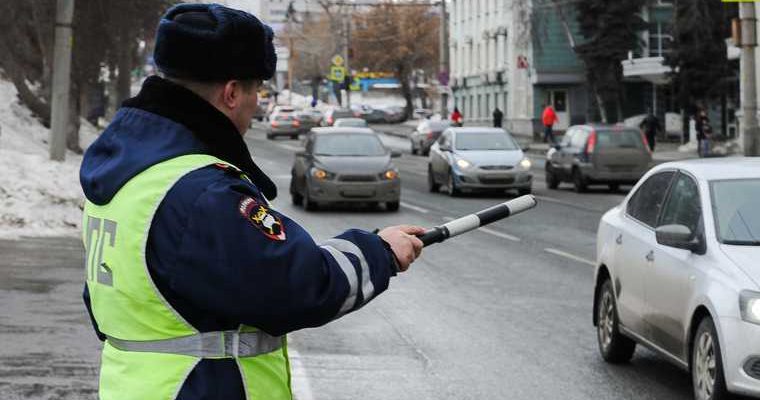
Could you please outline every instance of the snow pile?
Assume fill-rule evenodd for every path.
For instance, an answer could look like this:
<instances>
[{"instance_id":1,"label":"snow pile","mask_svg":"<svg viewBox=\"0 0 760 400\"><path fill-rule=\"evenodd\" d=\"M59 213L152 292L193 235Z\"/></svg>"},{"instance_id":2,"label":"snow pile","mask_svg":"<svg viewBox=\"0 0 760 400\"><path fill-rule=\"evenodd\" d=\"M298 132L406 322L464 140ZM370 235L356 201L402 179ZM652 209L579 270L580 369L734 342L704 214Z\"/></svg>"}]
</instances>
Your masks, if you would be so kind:
<instances>
[{"instance_id":1,"label":"snow pile","mask_svg":"<svg viewBox=\"0 0 760 400\"><path fill-rule=\"evenodd\" d=\"M83 157L67 151L65 162L56 162L49 160L49 149L48 144L49 130L33 117L30 111L20 104L17 100L15 87L11 83L0 79L0 238L14 238L29 236L79 235L81 222L81 209L84 197L79 184L78 172ZM89 145L97 135L97 130L83 119L80 133L82 146Z\"/></svg>"}]
</instances>

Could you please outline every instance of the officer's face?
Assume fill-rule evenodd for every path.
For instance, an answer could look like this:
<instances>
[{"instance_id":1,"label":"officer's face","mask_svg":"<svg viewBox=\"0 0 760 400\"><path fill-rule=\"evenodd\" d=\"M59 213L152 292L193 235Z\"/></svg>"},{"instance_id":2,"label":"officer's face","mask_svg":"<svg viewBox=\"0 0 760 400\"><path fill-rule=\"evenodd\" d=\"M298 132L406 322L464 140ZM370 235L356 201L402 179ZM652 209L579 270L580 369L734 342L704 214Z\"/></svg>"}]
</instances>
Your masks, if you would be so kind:
<instances>
[{"instance_id":1,"label":"officer's face","mask_svg":"<svg viewBox=\"0 0 760 400\"><path fill-rule=\"evenodd\" d=\"M223 111L235 125L242 136L248 130L251 121L258 107L257 94L258 84L245 84L240 81L230 81L225 84L222 95Z\"/></svg>"}]
</instances>

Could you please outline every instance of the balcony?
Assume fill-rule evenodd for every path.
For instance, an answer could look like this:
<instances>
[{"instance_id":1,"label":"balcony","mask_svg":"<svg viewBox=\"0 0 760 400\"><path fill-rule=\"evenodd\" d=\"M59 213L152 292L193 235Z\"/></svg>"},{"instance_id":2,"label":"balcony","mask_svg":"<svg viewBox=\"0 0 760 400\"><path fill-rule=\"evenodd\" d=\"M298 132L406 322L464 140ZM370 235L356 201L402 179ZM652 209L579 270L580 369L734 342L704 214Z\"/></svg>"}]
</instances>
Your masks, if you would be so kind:
<instances>
[{"instance_id":1,"label":"balcony","mask_svg":"<svg viewBox=\"0 0 760 400\"><path fill-rule=\"evenodd\" d=\"M625 78L638 78L652 83L658 85L667 84L670 80L669 75L672 71L671 67L664 64L664 57L649 57L633 58L631 54L628 59L621 62L623 67L623 74Z\"/></svg>"}]
</instances>

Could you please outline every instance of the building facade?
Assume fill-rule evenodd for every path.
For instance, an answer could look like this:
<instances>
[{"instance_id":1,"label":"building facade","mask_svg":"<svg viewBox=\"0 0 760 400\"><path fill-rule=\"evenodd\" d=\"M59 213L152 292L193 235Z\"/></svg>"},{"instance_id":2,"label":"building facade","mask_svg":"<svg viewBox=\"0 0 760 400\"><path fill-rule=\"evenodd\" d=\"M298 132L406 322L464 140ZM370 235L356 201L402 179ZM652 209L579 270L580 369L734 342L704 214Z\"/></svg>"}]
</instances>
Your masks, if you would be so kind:
<instances>
[{"instance_id":1,"label":"building facade","mask_svg":"<svg viewBox=\"0 0 760 400\"><path fill-rule=\"evenodd\" d=\"M449 46L452 86L455 104L464 115L466 123L485 124L490 123L493 110L497 107L504 111L507 128L517 134L526 135L538 134L542 129L540 118L545 104L552 104L560 119L555 129L562 131L572 124L585 122L587 106L587 91L583 66L572 49L577 34L574 14L571 8L557 9L554 2L547 0L452 0L450 9Z\"/></svg>"}]
</instances>

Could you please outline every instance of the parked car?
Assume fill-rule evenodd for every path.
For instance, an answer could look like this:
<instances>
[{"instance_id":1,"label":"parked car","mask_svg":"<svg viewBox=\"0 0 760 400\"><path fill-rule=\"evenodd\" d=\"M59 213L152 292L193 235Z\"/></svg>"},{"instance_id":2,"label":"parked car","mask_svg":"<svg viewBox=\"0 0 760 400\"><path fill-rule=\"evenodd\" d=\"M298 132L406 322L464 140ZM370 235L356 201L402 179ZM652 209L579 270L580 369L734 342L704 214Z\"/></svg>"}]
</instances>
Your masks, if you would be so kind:
<instances>
[{"instance_id":1,"label":"parked car","mask_svg":"<svg viewBox=\"0 0 760 400\"><path fill-rule=\"evenodd\" d=\"M369 111L364 113L362 116L363 119L369 123L386 123L386 112L378 108L374 108L370 107Z\"/></svg>"},{"instance_id":2,"label":"parked car","mask_svg":"<svg viewBox=\"0 0 760 400\"><path fill-rule=\"evenodd\" d=\"M429 109L423 108L418 108L413 110L413 118L416 119L424 119L429 117L433 115L433 111Z\"/></svg>"},{"instance_id":3,"label":"parked car","mask_svg":"<svg viewBox=\"0 0 760 400\"><path fill-rule=\"evenodd\" d=\"M335 127L360 127L364 128L368 127L367 121L363 119L359 118L338 118L333 125Z\"/></svg>"},{"instance_id":4,"label":"parked car","mask_svg":"<svg viewBox=\"0 0 760 400\"><path fill-rule=\"evenodd\" d=\"M360 116L353 111L347 108L331 107L325 112L323 121L322 122L322 126L332 126L337 119L342 118L357 118Z\"/></svg>"},{"instance_id":5,"label":"parked car","mask_svg":"<svg viewBox=\"0 0 760 400\"><path fill-rule=\"evenodd\" d=\"M406 117L404 107L400 106L387 106L379 108L385 114L383 121L385 123L400 123L405 121Z\"/></svg>"},{"instance_id":6,"label":"parked car","mask_svg":"<svg viewBox=\"0 0 760 400\"><path fill-rule=\"evenodd\" d=\"M258 106L255 113L253 118L261 122L262 121L266 118L266 114L269 106L270 100L267 98L258 97Z\"/></svg>"},{"instance_id":7,"label":"parked car","mask_svg":"<svg viewBox=\"0 0 760 400\"><path fill-rule=\"evenodd\" d=\"M412 154L420 154L424 156L428 156L432 145L440 136L443 131L451 126L450 121L446 120L433 121L431 120L422 120L410 136L411 148Z\"/></svg>"},{"instance_id":8,"label":"parked car","mask_svg":"<svg viewBox=\"0 0 760 400\"><path fill-rule=\"evenodd\" d=\"M561 182L573 182L576 192L584 192L590 184L605 184L613 191L617 191L621 184L635 184L651 165L652 157L645 138L639 130L624 126L596 125L579 125L570 127L566 132L560 144L549 149L545 166L546 185L551 189L556 189Z\"/></svg>"},{"instance_id":9,"label":"parked car","mask_svg":"<svg viewBox=\"0 0 760 400\"><path fill-rule=\"evenodd\" d=\"M292 139L298 139L298 136L301 132L301 123L295 113L285 112L274 112L269 119L269 127L266 135L267 139L273 139L278 136L288 136Z\"/></svg>"},{"instance_id":10,"label":"parked car","mask_svg":"<svg viewBox=\"0 0 760 400\"><path fill-rule=\"evenodd\" d=\"M501 128L474 128L449 128L444 131L436 142L431 146L428 164L428 187L431 192L437 192L442 185L450 196L459 195L462 191L493 190L505 190L516 189L521 196L532 192L532 182L531 163L513 137Z\"/></svg>"},{"instance_id":11,"label":"parked car","mask_svg":"<svg viewBox=\"0 0 760 400\"><path fill-rule=\"evenodd\" d=\"M320 203L365 203L373 205L384 203L387 210L396 212L399 208L401 188L399 174L391 159L401 154L389 151L382 143L376 133L367 128L314 128L305 139L305 151L297 153L291 174L290 194L295 205L303 205L306 210L315 210Z\"/></svg>"},{"instance_id":12,"label":"parked car","mask_svg":"<svg viewBox=\"0 0 760 400\"><path fill-rule=\"evenodd\" d=\"M602 357L610 363L627 362L632 356L637 344L642 344L691 373L696 399L727 399L731 393L760 397L760 237L760 159L731 158L681 161L658 165L646 174L620 205L607 212L602 218L598 228L593 320Z\"/></svg>"}]
</instances>

